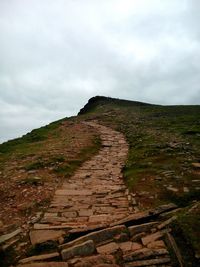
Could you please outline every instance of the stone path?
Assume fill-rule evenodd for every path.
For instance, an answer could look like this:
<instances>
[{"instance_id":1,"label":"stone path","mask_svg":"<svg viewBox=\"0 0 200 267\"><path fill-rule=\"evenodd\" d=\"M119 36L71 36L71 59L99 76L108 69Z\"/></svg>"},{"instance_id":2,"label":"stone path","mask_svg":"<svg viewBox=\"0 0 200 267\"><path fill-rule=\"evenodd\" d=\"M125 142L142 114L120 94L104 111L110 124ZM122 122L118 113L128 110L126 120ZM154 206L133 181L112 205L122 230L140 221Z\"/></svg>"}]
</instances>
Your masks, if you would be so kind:
<instances>
[{"instance_id":1,"label":"stone path","mask_svg":"<svg viewBox=\"0 0 200 267\"><path fill-rule=\"evenodd\" d=\"M97 155L90 160L84 163L70 180L65 182L61 188L55 192L55 195L51 204L40 223L33 226L36 230L45 229L54 229L59 227L66 228L70 228L74 230L82 229L86 229L99 226L105 226L128 215L131 210L133 210L132 205L133 202L130 194L129 196L123 181L121 170L124 165L127 156L128 146L122 134L104 126L99 125L93 122L87 124L95 128L99 131L102 142L102 147Z\"/></svg>"},{"instance_id":2,"label":"stone path","mask_svg":"<svg viewBox=\"0 0 200 267\"><path fill-rule=\"evenodd\" d=\"M163 238L170 235L169 225L176 217L165 220L165 215L158 220L159 216L177 208L172 204L162 206L154 210L139 212L135 200L125 187L121 171L126 161L128 150L128 146L122 134L107 127L100 125L95 122L86 122L90 127L94 127L99 131L102 142L102 147L97 155L90 160L84 163L74 175L57 190L49 208L39 222L35 223L33 228L30 232L30 240L36 251L43 251L33 256L21 259L18 266L23 267L88 267L96 266L101 267L117 267L122 266L126 267L149 266L171 266L171 260Z\"/></svg>"}]
</instances>

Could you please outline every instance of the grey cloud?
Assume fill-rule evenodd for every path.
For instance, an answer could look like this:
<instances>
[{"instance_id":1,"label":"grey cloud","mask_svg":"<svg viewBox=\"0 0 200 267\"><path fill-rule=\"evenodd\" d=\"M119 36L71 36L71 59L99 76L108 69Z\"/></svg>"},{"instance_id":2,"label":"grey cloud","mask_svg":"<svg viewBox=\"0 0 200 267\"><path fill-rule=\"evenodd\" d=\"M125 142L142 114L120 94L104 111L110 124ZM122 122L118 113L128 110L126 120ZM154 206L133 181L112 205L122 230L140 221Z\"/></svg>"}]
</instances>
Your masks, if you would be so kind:
<instances>
[{"instance_id":1,"label":"grey cloud","mask_svg":"<svg viewBox=\"0 0 200 267\"><path fill-rule=\"evenodd\" d=\"M95 95L104 95L161 104L199 104L200 100L199 77L200 67L199 63L200 57L200 19L199 15L200 5L198 0L170 0L166 1L156 0L112 0L108 1L86 0L60 0L56 1L50 0L1 0L0 5L0 128L0 142L20 135L34 128L62 117L76 114L89 98Z\"/></svg>"}]
</instances>

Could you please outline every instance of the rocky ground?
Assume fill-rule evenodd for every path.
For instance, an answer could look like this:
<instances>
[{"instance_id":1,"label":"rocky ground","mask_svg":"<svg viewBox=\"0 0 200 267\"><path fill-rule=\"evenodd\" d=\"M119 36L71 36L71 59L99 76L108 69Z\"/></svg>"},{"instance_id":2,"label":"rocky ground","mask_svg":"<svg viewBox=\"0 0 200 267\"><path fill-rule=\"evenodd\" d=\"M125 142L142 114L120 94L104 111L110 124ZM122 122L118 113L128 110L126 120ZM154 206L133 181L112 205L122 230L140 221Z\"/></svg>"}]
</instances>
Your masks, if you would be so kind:
<instances>
[{"instance_id":1,"label":"rocky ground","mask_svg":"<svg viewBox=\"0 0 200 267\"><path fill-rule=\"evenodd\" d=\"M17 266L24 267L44 267L42 266L54 267L71 266L76 267L93 266L104 267L108 266L113 267L122 266L126 267L137 266L171 266L175 264L182 266L182 257L171 232L170 226L177 218L175 214L178 209L176 205L170 203L150 210L140 211L134 194L130 193L126 187L123 180L122 169L127 158L128 150L128 144L122 134L110 128L100 125L96 122L87 122L86 125L99 131L102 142L102 147L97 155L83 164L69 180L64 182L60 188L56 190L53 198L47 210L36 217L33 227L29 233L31 245L31 250L26 251L26 255L16 260ZM14 246L16 237L21 233L19 229L9 235L5 235L1 237L0 242L6 247L8 240ZM16 241L19 246L23 247L23 242Z\"/></svg>"},{"instance_id":2,"label":"rocky ground","mask_svg":"<svg viewBox=\"0 0 200 267\"><path fill-rule=\"evenodd\" d=\"M198 106L179 106L167 107L100 97L91 99L77 117L62 120L33 131L22 138L0 145L0 198L1 202L0 219L0 266L40 267L73 266L77 267L90 266L182 266L186 267L199 266L200 253L199 244L200 211L199 194L200 172L199 143L200 129L200 110Z\"/></svg>"}]
</instances>

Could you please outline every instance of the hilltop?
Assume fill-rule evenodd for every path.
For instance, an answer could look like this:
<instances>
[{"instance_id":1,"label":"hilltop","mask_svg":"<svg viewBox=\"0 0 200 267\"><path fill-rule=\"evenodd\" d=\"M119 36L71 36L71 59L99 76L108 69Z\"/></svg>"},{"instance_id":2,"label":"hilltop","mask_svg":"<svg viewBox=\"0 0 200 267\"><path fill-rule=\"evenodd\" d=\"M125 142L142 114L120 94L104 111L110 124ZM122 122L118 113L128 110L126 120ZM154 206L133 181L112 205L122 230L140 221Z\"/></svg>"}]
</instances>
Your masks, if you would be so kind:
<instances>
[{"instance_id":1,"label":"hilltop","mask_svg":"<svg viewBox=\"0 0 200 267\"><path fill-rule=\"evenodd\" d=\"M77 170L83 162L95 155L101 146L101 142L97 131L88 127L83 121L97 121L102 125L107 126L124 134L129 146L129 152L127 161L123 169L124 180L130 191L135 197L140 209L145 210L171 202L175 203L180 209L177 213L177 219L172 226L179 246L182 251L186 261L190 262L194 255L198 258L200 254L199 245L200 209L199 204L200 192L200 141L200 105L168 106L156 105L134 101L123 100L99 96L90 99L86 105L82 108L77 116L60 120L42 128L34 130L21 138L6 142L0 146L0 199L2 207L0 212L1 224L1 232L4 233L17 226L23 227L24 232L29 230L32 224L48 206L56 189ZM186 242L192 250L186 252L184 249Z\"/></svg>"}]
</instances>

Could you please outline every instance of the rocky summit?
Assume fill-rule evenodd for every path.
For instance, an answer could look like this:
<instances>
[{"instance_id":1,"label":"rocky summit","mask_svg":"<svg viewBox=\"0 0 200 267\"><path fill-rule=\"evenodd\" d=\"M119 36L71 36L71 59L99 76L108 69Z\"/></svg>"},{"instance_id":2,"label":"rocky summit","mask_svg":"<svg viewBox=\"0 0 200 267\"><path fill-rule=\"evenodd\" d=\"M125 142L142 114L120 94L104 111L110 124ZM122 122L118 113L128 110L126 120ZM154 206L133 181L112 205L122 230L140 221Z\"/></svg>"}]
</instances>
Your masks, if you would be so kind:
<instances>
[{"instance_id":1,"label":"rocky summit","mask_svg":"<svg viewBox=\"0 0 200 267\"><path fill-rule=\"evenodd\" d=\"M49 182L42 177L56 177L51 182L52 189L46 204L38 204L32 208L17 211L18 221L12 224L2 218L1 224L0 248L1 266L34 267L121 267L154 266L158 267L181 266L199 266L199 251L193 244L192 234L187 234L188 229L193 221L195 234L198 227L199 202L194 192L198 188L199 163L197 159L198 142L195 134L194 148L187 149L189 141L175 133L168 133L155 129L153 115L148 112L163 113L161 107L138 102L124 101L101 97L89 101L76 118L72 118L68 125L64 119L56 125L57 133L52 135L53 128L46 132L48 136L45 141L40 140L40 146L44 148L55 136L65 131L65 137L61 146L53 142L48 154L53 153L57 155L55 161L47 160L47 154L40 152L43 157L38 161L18 168L10 168L11 175L18 173L21 191L27 194L28 188L23 188L24 184L31 183L30 190L40 190L42 194L48 190ZM174 155L179 159L179 177L174 169L168 167ZM8 149L3 143L2 152L2 160L5 153L14 159L16 151L20 152L20 143L12 152L3 151ZM71 136L67 139L66 127L74 127ZM191 181L185 182L183 172L191 174ZM23 157L35 160L35 156L29 154ZM74 155L73 149L77 149L81 147L80 151ZM93 143L94 150L85 148ZM77 135L77 129L83 132L82 136ZM4 156L4 162L6 166L9 162ZM7 166L2 172L5 178ZM181 199L185 201L183 205L179 203ZM7 204L15 207L12 201ZM192 190L193 198L188 196ZM23 162L17 158L15 162ZM187 252L185 256L183 246ZM88 146L83 147L86 141ZM178 164L175 160L173 166ZM144 116L148 113L148 119ZM169 192L168 198L165 192ZM141 130L146 131L146 135Z\"/></svg>"}]
</instances>

